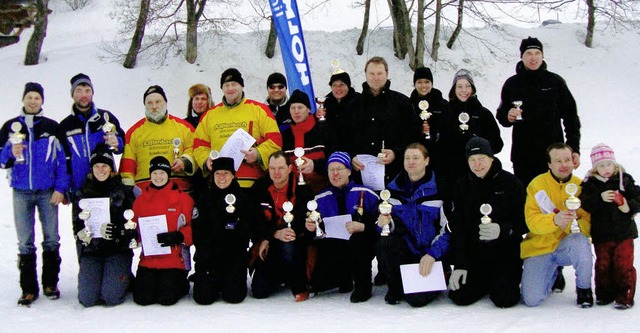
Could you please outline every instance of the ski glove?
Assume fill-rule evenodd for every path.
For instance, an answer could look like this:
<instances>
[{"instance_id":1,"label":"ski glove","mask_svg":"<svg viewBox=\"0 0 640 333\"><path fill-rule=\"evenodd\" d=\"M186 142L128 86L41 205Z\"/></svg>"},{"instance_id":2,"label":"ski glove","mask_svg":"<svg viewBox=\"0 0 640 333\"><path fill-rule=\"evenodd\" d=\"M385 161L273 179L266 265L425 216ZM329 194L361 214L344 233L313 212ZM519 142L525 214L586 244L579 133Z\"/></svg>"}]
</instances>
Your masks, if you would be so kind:
<instances>
[{"instance_id":1,"label":"ski glove","mask_svg":"<svg viewBox=\"0 0 640 333\"><path fill-rule=\"evenodd\" d=\"M182 233L178 231L173 231L175 232L169 232L161 233L157 235L157 239L161 246L170 246L180 244L184 241L184 237Z\"/></svg>"},{"instance_id":2,"label":"ski glove","mask_svg":"<svg viewBox=\"0 0 640 333\"><path fill-rule=\"evenodd\" d=\"M480 224L479 229L479 239L482 240L489 241L494 240L498 238L500 233L500 225L496 223L489 223L487 224Z\"/></svg>"},{"instance_id":3,"label":"ski glove","mask_svg":"<svg viewBox=\"0 0 640 333\"><path fill-rule=\"evenodd\" d=\"M81 241L84 246L86 246L90 244L92 238L92 234L88 227L85 227L76 234L77 239Z\"/></svg>"},{"instance_id":4,"label":"ski glove","mask_svg":"<svg viewBox=\"0 0 640 333\"><path fill-rule=\"evenodd\" d=\"M101 225L101 232L104 239L109 240L114 240L117 242L123 241L128 243L132 239L136 238L138 234L136 229L126 229L123 225L119 225L111 223Z\"/></svg>"},{"instance_id":5,"label":"ski glove","mask_svg":"<svg viewBox=\"0 0 640 333\"><path fill-rule=\"evenodd\" d=\"M466 284L467 272L468 274L467 270L461 269L454 269L454 270L451 275L449 281L449 289L453 291L460 289L460 286Z\"/></svg>"}]
</instances>

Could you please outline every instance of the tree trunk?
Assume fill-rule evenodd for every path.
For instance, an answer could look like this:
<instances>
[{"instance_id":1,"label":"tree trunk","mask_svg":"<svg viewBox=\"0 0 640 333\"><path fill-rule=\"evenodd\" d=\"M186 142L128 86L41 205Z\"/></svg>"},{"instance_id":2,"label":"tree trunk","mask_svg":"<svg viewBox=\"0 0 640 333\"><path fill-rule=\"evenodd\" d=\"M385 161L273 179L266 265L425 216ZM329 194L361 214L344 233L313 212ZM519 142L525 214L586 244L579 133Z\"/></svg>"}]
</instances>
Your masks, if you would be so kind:
<instances>
[{"instance_id":1,"label":"tree trunk","mask_svg":"<svg viewBox=\"0 0 640 333\"><path fill-rule=\"evenodd\" d=\"M196 7L195 0L186 0L187 14L187 20L186 43L186 61L191 64L195 62L197 58L197 28L198 20L196 16Z\"/></svg>"},{"instance_id":2,"label":"tree trunk","mask_svg":"<svg viewBox=\"0 0 640 333\"><path fill-rule=\"evenodd\" d=\"M436 9L435 16L434 31L432 44L432 48L431 57L433 61L438 61L438 52L440 44L439 38L440 36L441 17L442 7L442 0L436 0Z\"/></svg>"},{"instance_id":3,"label":"tree trunk","mask_svg":"<svg viewBox=\"0 0 640 333\"><path fill-rule=\"evenodd\" d=\"M407 51L402 42L403 38L401 35L400 29L401 22L398 5L397 4L399 0L387 0L389 7L393 25L393 35L394 55L400 59L404 59Z\"/></svg>"},{"instance_id":4,"label":"tree trunk","mask_svg":"<svg viewBox=\"0 0 640 333\"><path fill-rule=\"evenodd\" d=\"M368 31L369 22L370 16L370 6L371 0L366 0L364 4L365 8L363 24L361 33L357 42L356 49L357 55L362 55L363 53L364 42L366 38Z\"/></svg>"},{"instance_id":5,"label":"tree trunk","mask_svg":"<svg viewBox=\"0 0 640 333\"><path fill-rule=\"evenodd\" d=\"M424 37L425 34L424 29L424 12L425 8L424 4L425 0L418 0L418 13L417 22L416 37L415 58L414 62L411 64L411 68L415 71L416 68L424 66L424 52L425 48Z\"/></svg>"},{"instance_id":6,"label":"tree trunk","mask_svg":"<svg viewBox=\"0 0 640 333\"><path fill-rule=\"evenodd\" d=\"M34 30L27 46L24 64L27 65L34 65L38 64L42 46L46 33L48 22L48 0L37 0L36 3L37 11L35 19Z\"/></svg>"},{"instance_id":7,"label":"tree trunk","mask_svg":"<svg viewBox=\"0 0 640 333\"><path fill-rule=\"evenodd\" d=\"M461 30L462 26L463 16L464 0L459 0L458 7L458 18L456 27L451 36L446 44L447 48L451 49L457 38Z\"/></svg>"},{"instance_id":8,"label":"tree trunk","mask_svg":"<svg viewBox=\"0 0 640 333\"><path fill-rule=\"evenodd\" d=\"M134 68L137 60L137 56L142 44L142 41L144 36L147 19L149 13L150 1L152 0L140 0L140 10L137 22L136 23L136 28L131 43L129 50L127 53L123 66L129 69Z\"/></svg>"},{"instance_id":9,"label":"tree trunk","mask_svg":"<svg viewBox=\"0 0 640 333\"><path fill-rule=\"evenodd\" d=\"M594 0L586 0L586 3L588 7L588 15L587 32L585 40L585 45L590 48L592 48L595 24L595 10L596 6Z\"/></svg>"},{"instance_id":10,"label":"tree trunk","mask_svg":"<svg viewBox=\"0 0 640 333\"><path fill-rule=\"evenodd\" d=\"M398 0L397 2L401 15L401 28L400 35L402 38L402 42L406 51L409 56L409 66L415 62L415 53L413 45L413 35L411 23L405 0Z\"/></svg>"},{"instance_id":11,"label":"tree trunk","mask_svg":"<svg viewBox=\"0 0 640 333\"><path fill-rule=\"evenodd\" d=\"M277 33L275 27L274 21L272 16L271 18L270 30L269 32L265 54L269 59L273 58L274 54L275 54L275 50L277 38Z\"/></svg>"}]
</instances>

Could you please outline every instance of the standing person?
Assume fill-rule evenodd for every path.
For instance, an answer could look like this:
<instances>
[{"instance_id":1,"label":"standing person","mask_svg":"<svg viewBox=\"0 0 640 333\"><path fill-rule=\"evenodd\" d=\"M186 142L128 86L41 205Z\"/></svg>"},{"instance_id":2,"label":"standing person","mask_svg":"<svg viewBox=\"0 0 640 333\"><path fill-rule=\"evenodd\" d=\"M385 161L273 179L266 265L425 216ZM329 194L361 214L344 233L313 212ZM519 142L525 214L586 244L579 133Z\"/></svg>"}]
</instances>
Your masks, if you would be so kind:
<instances>
[{"instance_id":1,"label":"standing person","mask_svg":"<svg viewBox=\"0 0 640 333\"><path fill-rule=\"evenodd\" d=\"M189 88L188 93L189 99L186 116L185 120L191 124L195 128L196 128L202 115L214 105L214 101L213 101L210 87L203 84L194 84Z\"/></svg>"},{"instance_id":2,"label":"standing person","mask_svg":"<svg viewBox=\"0 0 640 333\"><path fill-rule=\"evenodd\" d=\"M101 304L111 306L123 303L130 283L132 258L133 252L129 247L131 240L137 238L136 229L128 230L123 226L127 221L123 215L124 211L131 208L134 198L131 189L123 184L121 178L115 170L114 160L110 149L103 143L99 143L92 152L90 159L91 170L83 187L74 193L73 210L73 229L79 254L78 299L83 306L89 307ZM80 206L80 201L86 199L98 199L105 198L109 201L108 212L109 220L103 225L104 230L92 231L80 217L82 210ZM93 237L97 232L101 232L101 237Z\"/></svg>"},{"instance_id":3,"label":"standing person","mask_svg":"<svg viewBox=\"0 0 640 333\"><path fill-rule=\"evenodd\" d=\"M345 227L350 236L348 240L327 237L312 241L317 248L317 262L310 280L311 287L316 292L332 289L338 287L341 293L353 291L350 297L350 303L358 303L370 300L372 288L372 263L375 253L375 243L378 237L374 219L377 215L377 205L379 198L373 191L365 187L356 185L350 178L351 172L351 159L348 153L337 151L328 158L327 169L329 176L330 186L314 197L318 204L318 211L323 219L344 215L350 216L351 221L346 222ZM309 232L316 233L316 224L307 218L305 226Z\"/></svg>"},{"instance_id":4,"label":"standing person","mask_svg":"<svg viewBox=\"0 0 640 333\"><path fill-rule=\"evenodd\" d=\"M479 137L471 138L465 148L470 172L458 180L453 195L453 220L451 224L451 235L452 243L451 260L454 265L454 270L449 282L449 297L456 305L469 305L475 303L487 294L495 306L502 308L511 307L519 303L521 298L520 287L522 272L522 261L520 257L520 246L523 234L527 232L524 216L525 190L521 182L512 174L502 169L502 165L499 159L493 155L490 144L486 139ZM480 210L487 203L491 209L487 215L491 220L482 222L484 217Z\"/></svg>"},{"instance_id":5,"label":"standing person","mask_svg":"<svg viewBox=\"0 0 640 333\"><path fill-rule=\"evenodd\" d=\"M74 102L71 113L61 121L60 126L67 139L62 142L67 155L70 159L69 165L71 176L71 194L82 188L91 170L90 165L90 159L91 153L99 143L105 143L109 146L112 153L122 154L124 146L124 131L120 126L118 119L109 111L97 108L93 102L94 88L90 77L80 72L71 78L71 96ZM103 131L108 123L114 126L112 132L108 134Z\"/></svg>"},{"instance_id":6,"label":"standing person","mask_svg":"<svg viewBox=\"0 0 640 333\"><path fill-rule=\"evenodd\" d=\"M289 159L284 154L281 150L271 155L269 162L269 174L256 182L252 189L255 198L260 202L266 221L267 230L265 240L258 244L257 258L252 258L255 270L251 283L252 293L255 298L267 298L284 282L290 289L296 302L305 301L310 296L307 288L306 263L309 235L305 235L305 218L307 214L307 202L313 198L313 193L308 186L298 184ZM283 203L288 201L293 204L292 212L294 219L289 227L283 218L285 213ZM291 108L295 108L294 102Z\"/></svg>"},{"instance_id":7,"label":"standing person","mask_svg":"<svg viewBox=\"0 0 640 333\"><path fill-rule=\"evenodd\" d=\"M391 193L390 203L394 205L391 215L380 214L377 221L378 228L390 225L391 234L378 240L376 255L387 279L388 290L385 296L385 303L392 305L398 304L403 298L413 307L422 307L434 300L441 293L437 291L406 294L403 291L403 285L400 270L400 265L419 263L420 275L425 276L430 275L433 264L444 259L449 249L450 235L447 229L447 219L443 210L444 203L438 194L440 185L437 181L435 173L428 167L430 158L425 147L419 143L412 143L404 150L404 170L387 186Z\"/></svg>"},{"instance_id":8,"label":"standing person","mask_svg":"<svg viewBox=\"0 0 640 333\"><path fill-rule=\"evenodd\" d=\"M290 126L292 121L289 110L290 106L286 77L282 74L278 72L271 73L266 81L267 93L266 104L268 105L275 118L280 131L281 132L285 130Z\"/></svg>"},{"instance_id":9,"label":"standing person","mask_svg":"<svg viewBox=\"0 0 640 333\"><path fill-rule=\"evenodd\" d=\"M503 149L503 142L500 136L500 130L491 112L482 105L477 96L477 90L470 72L465 69L461 69L455 74L452 86L449 93L449 115L442 131L442 139L440 145L440 151L444 152L442 166L446 183L452 188L460 177L466 175L468 171L468 164L465 154L465 146L472 137L479 136L489 141L495 155ZM461 115L466 114L468 119L466 123L460 122Z\"/></svg>"},{"instance_id":10,"label":"standing person","mask_svg":"<svg viewBox=\"0 0 640 333\"><path fill-rule=\"evenodd\" d=\"M356 97L349 106L350 112L349 119L344 125L349 129L347 137L343 138L344 148L353 158L352 163L354 171L359 171L365 167L357 158L356 154L369 154L375 156L382 155L380 162L385 165L385 184L389 183L402 169L402 165L400 156L408 143L417 141L421 132L421 121L414 111L409 98L398 92L390 89L391 83L388 79L388 65L385 59L381 57L371 57L365 65L366 82L363 83L362 95Z\"/></svg>"},{"instance_id":11,"label":"standing person","mask_svg":"<svg viewBox=\"0 0 640 333\"><path fill-rule=\"evenodd\" d=\"M202 167L203 173L208 174L211 170L211 160L209 156L211 149L219 151L234 132L240 128L256 139L256 144L248 150L242 151L245 157L235 174L241 187L252 187L255 180L264 175L268 165L268 158L272 153L281 149L282 143L282 138L273 114L266 105L245 97L244 90L244 81L240 72L234 68L230 68L221 73L220 86L224 94L222 102L205 114L196 130L194 152L198 165Z\"/></svg>"},{"instance_id":12,"label":"standing person","mask_svg":"<svg viewBox=\"0 0 640 333\"><path fill-rule=\"evenodd\" d=\"M8 120L0 130L0 166L9 170L10 185L13 189L13 205L14 219L18 241L18 267L20 271L20 284L22 292L17 304L28 305L38 298L39 292L36 264L35 228L35 213L36 207L42 228L43 242L42 284L45 296L52 299L57 299L61 296L57 286L61 260L59 255L58 206L64 199L64 193L68 190L70 181L65 160L65 154L61 144L64 139L58 123L44 116L42 106L44 102L44 89L39 83L29 82L25 86L23 97L23 107L19 116ZM19 142L12 141L12 138L23 139Z\"/></svg>"},{"instance_id":13,"label":"standing person","mask_svg":"<svg viewBox=\"0 0 640 333\"><path fill-rule=\"evenodd\" d=\"M570 146L562 143L556 143L547 148L547 155L549 171L533 179L528 186L525 207L525 218L529 231L521 245L521 256L524 260L524 265L521 284L522 298L527 306L539 306L552 291L552 287L558 273L557 267L571 265L575 268L576 280L577 304L584 309L593 306L591 282L593 264L589 238L591 226L589 214L581 208L575 211L565 208L565 202L569 196L566 191L567 185L572 184L578 187L576 195L580 194L580 179L572 174L574 167L573 152ZM573 233L570 229L575 219L581 231Z\"/></svg>"},{"instance_id":14,"label":"standing person","mask_svg":"<svg viewBox=\"0 0 640 333\"><path fill-rule=\"evenodd\" d=\"M143 243L145 235L140 232L148 217L164 216L166 223L166 232L145 236L155 238L149 241L163 247L170 247L170 252L166 254L148 254L143 245L136 275L136 281L133 292L134 301L140 305L160 304L165 305L173 305L189 292L189 283L187 279L187 274L191 268L188 247L192 245L192 229L191 224L194 202L192 198L186 193L181 191L176 183L170 179L171 167L169 160L162 156L156 156L151 160L149 165L150 183L142 189L142 194L136 198L133 204L134 216L133 221L138 224L138 232Z\"/></svg>"},{"instance_id":15,"label":"standing person","mask_svg":"<svg viewBox=\"0 0 640 333\"><path fill-rule=\"evenodd\" d=\"M161 156L171 161L171 168L169 175L176 185L183 191L191 191L190 176L197 171L198 167L193 157L194 135L195 128L186 121L169 114L167 110L167 100L164 90L159 86L155 85L148 87L143 96L143 102L145 106L145 117L134 124L127 132L125 138L125 149L120 164L120 171L125 185L137 185L138 191L151 183L149 171L150 162L154 157ZM180 139L179 147L174 146L174 139ZM177 147L177 154L173 151Z\"/></svg>"},{"instance_id":16,"label":"standing person","mask_svg":"<svg viewBox=\"0 0 640 333\"><path fill-rule=\"evenodd\" d=\"M596 257L595 268L595 284L596 304L605 305L615 301L615 309L630 309L634 304L634 298L636 286L636 270L633 265L634 259L634 247L633 240L638 237L638 233L634 215L640 211L640 187L636 185L633 177L625 171L623 167L616 162L614 151L608 146L604 144L597 144L591 151L592 168L582 184L582 191L580 195L583 209L591 214L591 234L594 245Z\"/></svg>"},{"instance_id":17,"label":"standing person","mask_svg":"<svg viewBox=\"0 0 640 333\"><path fill-rule=\"evenodd\" d=\"M194 244L196 248L193 296L196 303L203 305L211 304L221 297L226 303L241 303L247 296L247 249L250 240L255 244L259 244L264 238L264 222L257 201L241 189L236 179L233 159L226 157L220 157L212 161L213 182L210 188L200 195L197 206L199 214L194 220L193 225Z\"/></svg>"},{"instance_id":18,"label":"standing person","mask_svg":"<svg viewBox=\"0 0 640 333\"><path fill-rule=\"evenodd\" d=\"M315 116L321 123L324 116L327 124L337 131L337 135L336 142L342 144L346 134L351 129L345 127L344 122L349 118L349 106L352 100L360 95L351 85L351 80L348 73L341 69L336 69L331 75L329 83L331 90L325 97L326 98L322 108L317 109Z\"/></svg>"}]
</instances>

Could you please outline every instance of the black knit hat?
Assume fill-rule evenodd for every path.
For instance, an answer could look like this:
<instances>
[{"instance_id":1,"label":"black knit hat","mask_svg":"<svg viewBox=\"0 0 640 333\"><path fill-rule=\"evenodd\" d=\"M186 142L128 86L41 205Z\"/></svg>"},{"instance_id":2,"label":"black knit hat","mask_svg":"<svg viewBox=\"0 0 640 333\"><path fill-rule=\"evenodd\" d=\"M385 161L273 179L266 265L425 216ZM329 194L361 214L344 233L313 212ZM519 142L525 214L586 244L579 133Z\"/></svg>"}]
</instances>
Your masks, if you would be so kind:
<instances>
[{"instance_id":1,"label":"black knit hat","mask_svg":"<svg viewBox=\"0 0 640 333\"><path fill-rule=\"evenodd\" d=\"M231 173L235 175L234 161L233 158L229 157L219 157L217 158L212 160L212 168L211 172L214 173L217 171L222 170L230 171Z\"/></svg>"},{"instance_id":2,"label":"black knit hat","mask_svg":"<svg viewBox=\"0 0 640 333\"><path fill-rule=\"evenodd\" d=\"M424 67L420 67L416 69L414 73L413 80L414 86L416 82L416 81L420 79L426 79L433 83L433 76L431 71L430 68Z\"/></svg>"},{"instance_id":3,"label":"black knit hat","mask_svg":"<svg viewBox=\"0 0 640 333\"><path fill-rule=\"evenodd\" d=\"M304 104L307 108L311 108L309 99L308 95L304 92L297 89L296 89L291 95L289 99L290 104L296 103L300 103Z\"/></svg>"},{"instance_id":4,"label":"black knit hat","mask_svg":"<svg viewBox=\"0 0 640 333\"><path fill-rule=\"evenodd\" d=\"M334 81L338 81L338 80L342 81L346 85L350 87L351 86L351 82L350 77L348 73L343 71L338 71L333 73L330 78L329 85L330 86L332 85Z\"/></svg>"},{"instance_id":5,"label":"black knit hat","mask_svg":"<svg viewBox=\"0 0 640 333\"><path fill-rule=\"evenodd\" d=\"M99 142L93 150L90 157L90 166L93 167L97 163L103 163L108 165L114 171L114 162L113 155L108 147L105 143Z\"/></svg>"},{"instance_id":6,"label":"black knit hat","mask_svg":"<svg viewBox=\"0 0 640 333\"><path fill-rule=\"evenodd\" d=\"M78 85L84 84L90 86L92 91L94 91L94 90L90 77L85 74L81 73L79 73L71 78L70 82L71 84L71 94L73 97L73 93L75 89Z\"/></svg>"},{"instance_id":7,"label":"black knit hat","mask_svg":"<svg viewBox=\"0 0 640 333\"><path fill-rule=\"evenodd\" d=\"M38 83L34 82L29 82L25 84L25 88L23 94L23 100L27 93L32 92L37 92L41 97L44 103L44 90L42 86Z\"/></svg>"},{"instance_id":8,"label":"black knit hat","mask_svg":"<svg viewBox=\"0 0 640 333\"><path fill-rule=\"evenodd\" d=\"M465 151L466 159L473 155L480 154L486 155L492 158L494 157L489 141L481 137L475 136L468 141L465 147Z\"/></svg>"},{"instance_id":9,"label":"black knit hat","mask_svg":"<svg viewBox=\"0 0 640 333\"><path fill-rule=\"evenodd\" d=\"M543 46L542 44L537 38L533 37L528 37L527 39L523 39L520 46L520 54L521 58L522 56L526 50L531 49L537 49L543 52Z\"/></svg>"},{"instance_id":10,"label":"black knit hat","mask_svg":"<svg viewBox=\"0 0 640 333\"><path fill-rule=\"evenodd\" d=\"M244 82L241 74L237 69L233 68L230 68L226 70L221 74L220 83L220 87L221 89L224 83L234 81L244 87Z\"/></svg>"},{"instance_id":11,"label":"black knit hat","mask_svg":"<svg viewBox=\"0 0 640 333\"><path fill-rule=\"evenodd\" d=\"M145 92L143 96L143 104L145 104L146 98L149 95L153 93L157 93L161 95L165 101L165 103L167 102L167 98L163 88L157 85L152 85L154 86L150 86Z\"/></svg>"},{"instance_id":12,"label":"black knit hat","mask_svg":"<svg viewBox=\"0 0 640 333\"><path fill-rule=\"evenodd\" d=\"M161 156L156 156L150 161L149 170L149 174L156 170L162 170L166 172L170 177L171 173L171 165L170 163L165 157Z\"/></svg>"},{"instance_id":13,"label":"black knit hat","mask_svg":"<svg viewBox=\"0 0 640 333\"><path fill-rule=\"evenodd\" d=\"M274 84L283 84L286 88L287 86L287 82L286 77L282 74L278 72L277 72L270 74L267 80L266 86L269 87Z\"/></svg>"}]
</instances>

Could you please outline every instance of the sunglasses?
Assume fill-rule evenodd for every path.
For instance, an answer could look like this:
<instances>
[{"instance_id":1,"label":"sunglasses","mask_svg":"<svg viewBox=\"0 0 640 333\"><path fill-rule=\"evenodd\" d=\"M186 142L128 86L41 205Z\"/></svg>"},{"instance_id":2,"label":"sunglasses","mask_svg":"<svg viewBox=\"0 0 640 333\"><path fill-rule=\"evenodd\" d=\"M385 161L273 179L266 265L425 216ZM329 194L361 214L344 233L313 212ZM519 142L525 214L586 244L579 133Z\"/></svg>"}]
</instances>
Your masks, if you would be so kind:
<instances>
[{"instance_id":1,"label":"sunglasses","mask_svg":"<svg viewBox=\"0 0 640 333\"><path fill-rule=\"evenodd\" d=\"M282 84L273 84L275 85L271 85L270 84L269 89L273 90L278 89L283 89L286 87Z\"/></svg>"}]
</instances>

